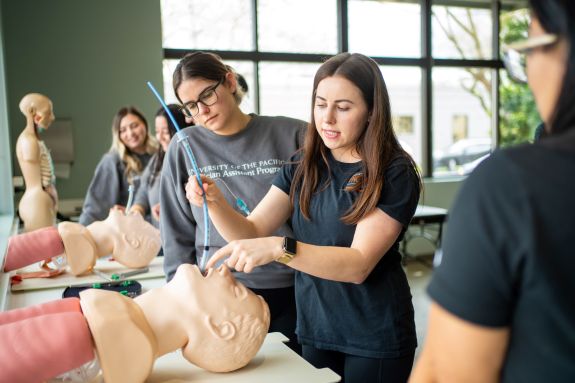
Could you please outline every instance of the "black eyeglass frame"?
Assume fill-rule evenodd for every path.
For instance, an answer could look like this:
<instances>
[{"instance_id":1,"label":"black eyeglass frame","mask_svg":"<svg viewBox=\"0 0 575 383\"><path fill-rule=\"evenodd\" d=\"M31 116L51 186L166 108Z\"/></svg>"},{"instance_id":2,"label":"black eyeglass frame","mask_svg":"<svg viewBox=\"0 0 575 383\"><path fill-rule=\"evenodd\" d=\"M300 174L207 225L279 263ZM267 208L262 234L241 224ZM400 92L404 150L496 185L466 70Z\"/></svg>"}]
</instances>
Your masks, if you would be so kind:
<instances>
[{"instance_id":1,"label":"black eyeglass frame","mask_svg":"<svg viewBox=\"0 0 575 383\"><path fill-rule=\"evenodd\" d=\"M196 117L199 113L199 109L198 104L200 103L207 107L214 105L218 100L218 96L216 90L220 85L224 82L225 78L222 78L215 84L203 90L200 94L197 101L190 101L185 104L180 106L180 109L185 116L191 118ZM213 92L215 96L213 102L208 103L203 100L209 92ZM194 114L191 109L196 109ZM193 108L190 106L193 105Z\"/></svg>"}]
</instances>

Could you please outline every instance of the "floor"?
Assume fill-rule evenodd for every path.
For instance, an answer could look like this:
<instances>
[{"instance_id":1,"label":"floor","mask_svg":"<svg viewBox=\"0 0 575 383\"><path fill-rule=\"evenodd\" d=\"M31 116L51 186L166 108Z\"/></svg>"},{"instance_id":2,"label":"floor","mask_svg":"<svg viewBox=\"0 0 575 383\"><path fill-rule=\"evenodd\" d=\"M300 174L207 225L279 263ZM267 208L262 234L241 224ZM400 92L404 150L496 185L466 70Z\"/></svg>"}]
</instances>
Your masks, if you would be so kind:
<instances>
[{"instance_id":1,"label":"floor","mask_svg":"<svg viewBox=\"0 0 575 383\"><path fill-rule=\"evenodd\" d=\"M417 259L409 259L405 265L405 269L411 289L412 296L415 314L415 319L418 343L418 347L416 351L416 358L422 348L427 327L427 322L430 300L425 290L431 278L432 272L431 266L432 256L418 256Z\"/></svg>"}]
</instances>

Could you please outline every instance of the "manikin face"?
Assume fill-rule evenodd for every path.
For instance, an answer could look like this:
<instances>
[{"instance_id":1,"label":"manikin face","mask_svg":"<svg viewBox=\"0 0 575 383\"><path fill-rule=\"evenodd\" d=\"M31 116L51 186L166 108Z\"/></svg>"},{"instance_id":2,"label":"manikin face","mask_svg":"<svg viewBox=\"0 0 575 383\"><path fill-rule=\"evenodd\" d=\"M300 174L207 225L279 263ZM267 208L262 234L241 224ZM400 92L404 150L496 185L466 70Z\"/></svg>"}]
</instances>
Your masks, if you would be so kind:
<instances>
[{"instance_id":1,"label":"manikin face","mask_svg":"<svg viewBox=\"0 0 575 383\"><path fill-rule=\"evenodd\" d=\"M265 309L260 297L256 295L235 279L227 266L223 265L216 269L209 269L204 277L196 265L186 264L182 264L178 269L174 277L170 283L177 293L182 295L182 297L187 304L194 306L194 309L202 312L214 318L221 319L227 315L226 310L230 310L240 314L250 314L256 317L262 317Z\"/></svg>"},{"instance_id":2,"label":"manikin face","mask_svg":"<svg viewBox=\"0 0 575 383\"><path fill-rule=\"evenodd\" d=\"M170 136L167 119L163 116L157 116L155 119L155 136L164 151L167 151L171 138Z\"/></svg>"},{"instance_id":3,"label":"manikin face","mask_svg":"<svg viewBox=\"0 0 575 383\"><path fill-rule=\"evenodd\" d=\"M53 109L52 102L48 99L42 99L37 103L36 112L34 116L34 121L36 125L40 128L44 129L48 129L50 125L51 125L55 118L53 113Z\"/></svg>"},{"instance_id":4,"label":"manikin face","mask_svg":"<svg viewBox=\"0 0 575 383\"><path fill-rule=\"evenodd\" d=\"M366 128L368 117L368 109L361 92L351 81L339 76L332 76L324 79L319 82L314 103L314 118L317 131L324 143L331 151L335 159L341 162L356 162L360 160L356 150L357 140Z\"/></svg>"},{"instance_id":5,"label":"manikin face","mask_svg":"<svg viewBox=\"0 0 575 383\"><path fill-rule=\"evenodd\" d=\"M196 265L182 264L178 269L174 277L167 286L182 304L179 313L188 334L189 342L183 349L183 354L186 359L199 366L214 371L227 371L238 368L245 364L255 355L269 327L269 310L264 300L235 280L228 268L224 265L217 269L209 269L205 278ZM212 356L212 349L216 352Z\"/></svg>"},{"instance_id":6,"label":"manikin face","mask_svg":"<svg viewBox=\"0 0 575 383\"><path fill-rule=\"evenodd\" d=\"M566 69L567 55L567 45L563 39L549 47L534 48L527 56L527 72L528 82L533 94L541 117L545 123L545 126L548 127L560 94L562 84ZM529 29L529 37L535 37L546 33L540 24L537 18L533 17Z\"/></svg>"},{"instance_id":7,"label":"manikin face","mask_svg":"<svg viewBox=\"0 0 575 383\"><path fill-rule=\"evenodd\" d=\"M235 81L235 77L229 73L226 77L226 80L216 87L218 81L209 80L199 77L188 79L183 81L177 90L180 99L184 106L191 102L197 102L199 113L192 118L196 125L200 125L220 135L228 135L236 133L230 130L229 123L239 108L234 98L233 94L237 85ZM217 100L212 106L207 106L197 101L201 99L212 90L216 90Z\"/></svg>"},{"instance_id":8,"label":"manikin face","mask_svg":"<svg viewBox=\"0 0 575 383\"><path fill-rule=\"evenodd\" d=\"M119 210L111 209L107 218L103 222L110 230L108 235L112 238L113 244L112 256L126 267L139 268L147 266L157 254L161 246L160 232L149 223L139 214L134 214L126 215Z\"/></svg>"},{"instance_id":9,"label":"manikin face","mask_svg":"<svg viewBox=\"0 0 575 383\"><path fill-rule=\"evenodd\" d=\"M137 116L133 114L128 114L121 119L119 133L119 137L122 143L133 152L139 153L143 153L145 149L145 145L144 145L147 135L147 131L146 126L142 120Z\"/></svg>"}]
</instances>

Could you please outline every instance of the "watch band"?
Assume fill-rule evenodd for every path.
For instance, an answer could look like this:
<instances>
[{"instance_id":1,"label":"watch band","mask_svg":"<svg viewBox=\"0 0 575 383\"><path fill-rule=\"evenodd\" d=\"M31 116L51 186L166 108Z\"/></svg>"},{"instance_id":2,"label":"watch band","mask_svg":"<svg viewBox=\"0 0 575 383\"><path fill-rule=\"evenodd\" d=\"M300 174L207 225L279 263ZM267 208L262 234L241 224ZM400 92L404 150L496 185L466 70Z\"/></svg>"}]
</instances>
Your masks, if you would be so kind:
<instances>
[{"instance_id":1,"label":"watch band","mask_svg":"<svg viewBox=\"0 0 575 383\"><path fill-rule=\"evenodd\" d=\"M297 242L294 238L288 237L284 237L282 246L283 254L276 261L280 263L286 264L290 262L296 255L297 249Z\"/></svg>"}]
</instances>

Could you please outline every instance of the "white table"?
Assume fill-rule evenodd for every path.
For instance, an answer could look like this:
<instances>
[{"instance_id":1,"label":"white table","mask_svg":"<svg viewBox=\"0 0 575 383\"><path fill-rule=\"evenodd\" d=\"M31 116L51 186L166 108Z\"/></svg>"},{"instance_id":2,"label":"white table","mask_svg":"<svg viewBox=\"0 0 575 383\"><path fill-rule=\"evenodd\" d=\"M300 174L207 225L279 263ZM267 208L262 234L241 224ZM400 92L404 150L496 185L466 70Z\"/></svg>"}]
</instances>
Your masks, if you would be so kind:
<instances>
[{"instance_id":1,"label":"white table","mask_svg":"<svg viewBox=\"0 0 575 383\"><path fill-rule=\"evenodd\" d=\"M416 238L423 238L433 244L436 250L440 248L443 230L443 225L447 219L448 211L442 208L424 205L418 205L415 213L410 223L410 226L417 225L419 229L414 231L407 230L404 235L401 245L401 249L404 260L407 258L418 259L407 251L407 246L410 241ZM432 234L427 230L430 225L438 225L438 229L437 234Z\"/></svg>"},{"instance_id":2,"label":"white table","mask_svg":"<svg viewBox=\"0 0 575 383\"><path fill-rule=\"evenodd\" d=\"M165 355L157 360L151 376L145 381L151 383L202 382L223 383L227 382L234 383L267 383L271 382L278 383L309 383L313 382L322 383L340 382L340 377L328 368L316 369L284 344L288 339L280 333L269 333L266 338L259 352L249 364L242 369L229 373L210 373L186 362L179 351Z\"/></svg>"}]
</instances>

